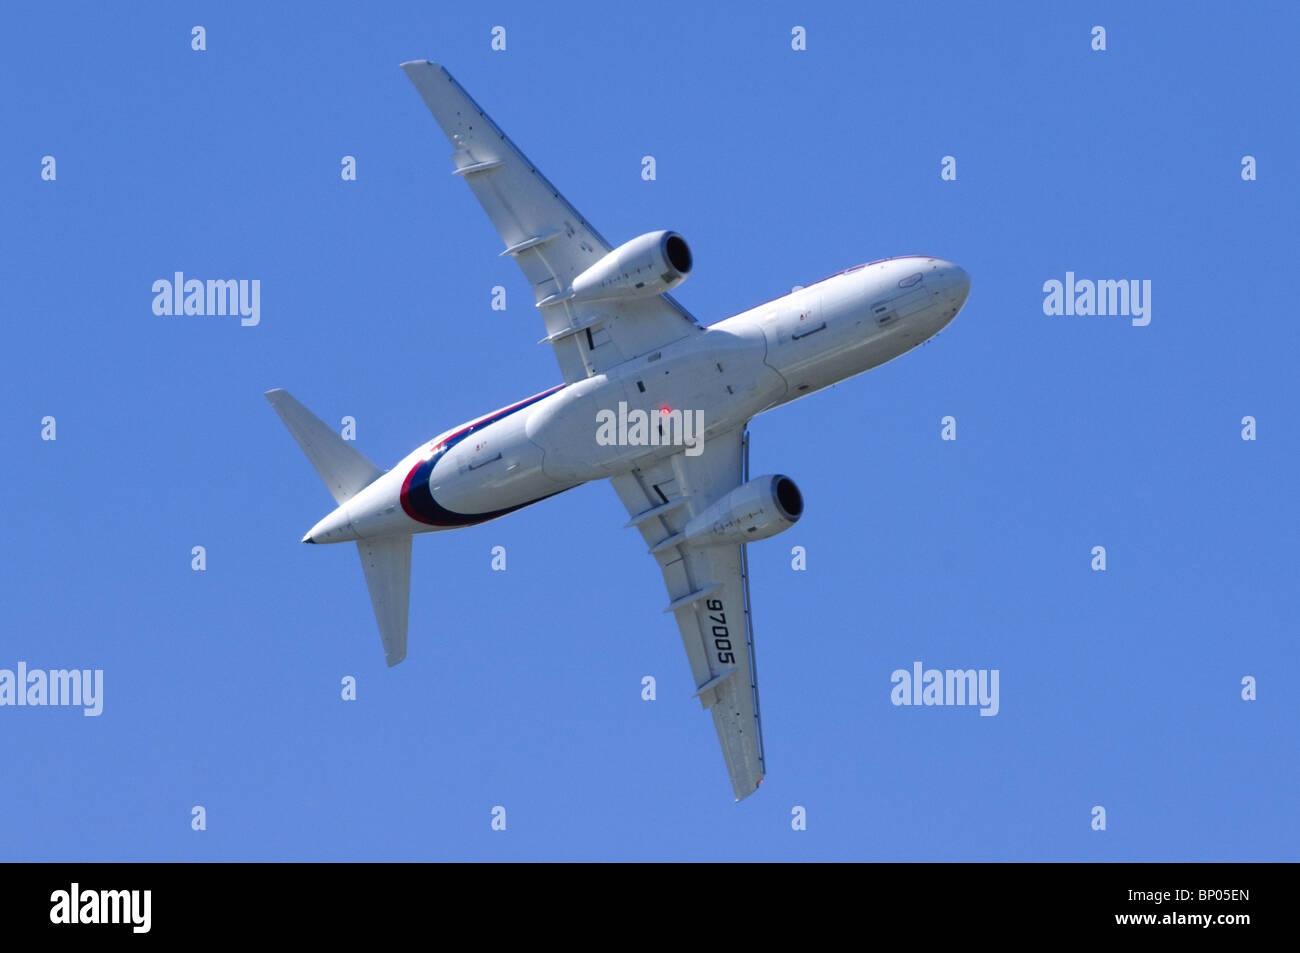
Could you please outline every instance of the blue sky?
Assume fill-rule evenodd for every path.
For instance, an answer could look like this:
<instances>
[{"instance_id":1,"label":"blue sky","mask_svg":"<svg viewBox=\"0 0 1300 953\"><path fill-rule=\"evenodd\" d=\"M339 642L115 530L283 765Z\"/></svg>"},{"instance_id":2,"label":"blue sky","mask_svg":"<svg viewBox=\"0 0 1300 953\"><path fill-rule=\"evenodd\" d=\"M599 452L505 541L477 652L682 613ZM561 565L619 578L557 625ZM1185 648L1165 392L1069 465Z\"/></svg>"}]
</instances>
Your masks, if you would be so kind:
<instances>
[{"instance_id":1,"label":"blue sky","mask_svg":"<svg viewBox=\"0 0 1300 953\"><path fill-rule=\"evenodd\" d=\"M671 2L627 13L588 3L495 6L29 5L5 13L0 253L9 360L2 383L7 519L0 668L103 668L104 711L0 707L0 858L29 860L510 859L1256 860L1297 858L1297 352L1294 4L773 4L739 18ZM711 721L699 708L659 574L609 486L590 484L490 524L415 540L409 658L387 670L354 547L303 547L298 539L333 503L261 393L284 386L330 423L355 416L359 449L386 467L435 433L560 381L525 283L449 159L450 148L397 64L421 56L442 62L596 228L615 244L658 227L684 233L697 265L676 297L706 325L854 263L915 252L960 262L974 284L968 305L942 336L895 362L753 421L751 471L793 475L808 505L797 528L749 548L769 779L755 796L734 805ZM174 273L261 280L261 321L153 315L151 283ZM914 663L1000 671L1000 711L890 705L890 674ZM1152 320L1044 315L1042 283L1066 275L1152 281ZM357 157L357 181L340 180L341 156ZM357 677L358 701L340 700L342 676ZM807 27L807 51L790 50L792 26ZM957 158L957 181L940 181L942 156ZM507 547L508 571L489 570L495 545ZM492 286L507 288L507 311L489 309ZM793 545L807 548L808 571L791 571ZM657 701L639 697L644 674L658 678ZM958 440L939 440L944 415L957 418ZM1107 547L1107 571L1089 569L1093 546ZM192 806L207 808L207 831L190 830ZM1257 157L1258 180L1241 180L1242 156ZM493 806L507 808L507 831L489 829ZM507 51L489 49L494 25L506 26ZM207 571L190 570L194 545L207 547ZM207 50L189 49L193 25L206 27ZM1096 24L1107 27L1107 51L1089 48ZM1241 440L1243 416L1257 418L1258 440ZM657 158L657 181L640 179L645 154ZM807 809L807 831L791 830L793 806ZM1107 830L1090 829L1093 806L1106 807ZM1258 700L1241 699L1242 677L1257 679Z\"/></svg>"}]
</instances>

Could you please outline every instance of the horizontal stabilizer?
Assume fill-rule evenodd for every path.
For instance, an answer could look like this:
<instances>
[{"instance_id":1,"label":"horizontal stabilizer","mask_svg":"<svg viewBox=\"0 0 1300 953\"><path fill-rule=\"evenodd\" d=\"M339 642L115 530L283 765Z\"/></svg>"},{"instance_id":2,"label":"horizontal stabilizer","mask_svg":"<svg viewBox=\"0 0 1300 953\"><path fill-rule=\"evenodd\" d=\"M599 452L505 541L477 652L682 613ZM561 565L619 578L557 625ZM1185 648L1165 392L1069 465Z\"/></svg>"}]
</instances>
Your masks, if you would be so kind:
<instances>
[{"instance_id":1,"label":"horizontal stabilizer","mask_svg":"<svg viewBox=\"0 0 1300 953\"><path fill-rule=\"evenodd\" d=\"M283 389L272 389L265 395L311 462L338 504L343 504L384 472Z\"/></svg>"},{"instance_id":2,"label":"horizontal stabilizer","mask_svg":"<svg viewBox=\"0 0 1300 953\"><path fill-rule=\"evenodd\" d=\"M383 645L387 663L391 667L402 661L406 655L409 603L412 536L358 541L358 547Z\"/></svg>"}]
</instances>

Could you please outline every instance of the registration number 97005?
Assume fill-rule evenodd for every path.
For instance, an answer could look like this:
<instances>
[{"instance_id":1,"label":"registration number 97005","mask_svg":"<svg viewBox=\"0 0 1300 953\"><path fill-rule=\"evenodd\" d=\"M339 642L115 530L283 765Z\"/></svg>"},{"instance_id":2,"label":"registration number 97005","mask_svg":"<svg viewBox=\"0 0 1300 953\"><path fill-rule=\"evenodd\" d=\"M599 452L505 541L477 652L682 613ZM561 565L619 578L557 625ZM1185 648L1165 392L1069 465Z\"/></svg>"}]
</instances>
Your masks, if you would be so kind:
<instances>
[{"instance_id":1,"label":"registration number 97005","mask_svg":"<svg viewBox=\"0 0 1300 953\"><path fill-rule=\"evenodd\" d=\"M708 618L711 628L713 642L718 661L725 664L735 664L735 658L723 602L712 598L706 602L706 608L709 613Z\"/></svg>"}]
</instances>

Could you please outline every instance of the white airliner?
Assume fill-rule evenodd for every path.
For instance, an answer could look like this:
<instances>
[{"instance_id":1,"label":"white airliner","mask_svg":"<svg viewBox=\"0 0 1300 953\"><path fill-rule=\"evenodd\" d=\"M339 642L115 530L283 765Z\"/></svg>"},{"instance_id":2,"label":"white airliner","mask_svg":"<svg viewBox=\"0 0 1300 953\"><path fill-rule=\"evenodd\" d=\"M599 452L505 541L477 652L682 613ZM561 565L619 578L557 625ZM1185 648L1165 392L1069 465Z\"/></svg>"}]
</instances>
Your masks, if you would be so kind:
<instances>
[{"instance_id":1,"label":"white airliner","mask_svg":"<svg viewBox=\"0 0 1300 953\"><path fill-rule=\"evenodd\" d=\"M705 328L668 294L692 272L692 255L684 238L671 231L649 232L614 248L563 198L441 65L421 60L401 65L452 144L453 173L468 183L532 288L539 314L566 382L446 431L384 472L281 389L266 395L339 504L305 535L304 543L357 542L388 665L406 656L412 537L485 522L589 481L609 479L664 577L669 612L679 626L698 700L712 714L736 798L751 795L765 777L745 546L794 526L804 509L801 494L789 476L748 474L748 422L758 414L890 361L926 341L950 322L967 300L970 280L960 267L935 257L905 256L862 264Z\"/></svg>"}]
</instances>

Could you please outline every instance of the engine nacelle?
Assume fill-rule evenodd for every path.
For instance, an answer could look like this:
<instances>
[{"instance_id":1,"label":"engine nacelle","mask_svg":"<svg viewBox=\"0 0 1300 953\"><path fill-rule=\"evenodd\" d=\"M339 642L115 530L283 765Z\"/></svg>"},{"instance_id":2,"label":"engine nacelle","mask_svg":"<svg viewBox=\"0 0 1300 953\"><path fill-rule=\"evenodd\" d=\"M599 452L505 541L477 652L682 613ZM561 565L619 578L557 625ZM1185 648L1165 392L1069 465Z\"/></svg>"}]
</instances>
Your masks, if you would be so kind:
<instances>
[{"instance_id":1,"label":"engine nacelle","mask_svg":"<svg viewBox=\"0 0 1300 953\"><path fill-rule=\"evenodd\" d=\"M682 532L683 542L695 546L708 546L732 543L740 543L771 537L793 526L801 516L803 509L802 495L793 480L783 475L768 475L753 479L737 488L688 521Z\"/></svg>"},{"instance_id":2,"label":"engine nacelle","mask_svg":"<svg viewBox=\"0 0 1300 953\"><path fill-rule=\"evenodd\" d=\"M575 278L566 297L573 300L595 300L619 297L646 297L664 293L680 285L689 274L692 266L692 254L683 237L673 231L657 231L639 236L613 250Z\"/></svg>"}]
</instances>

